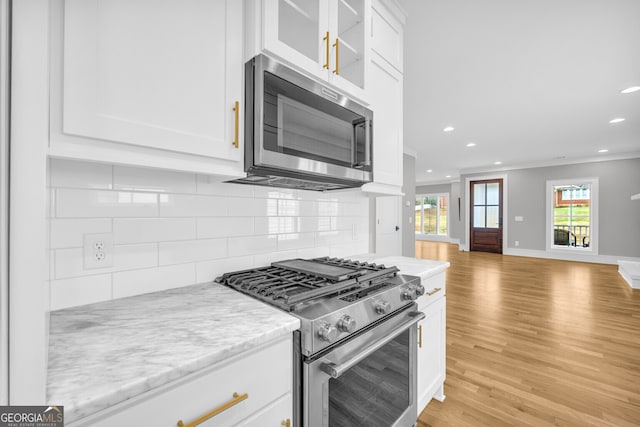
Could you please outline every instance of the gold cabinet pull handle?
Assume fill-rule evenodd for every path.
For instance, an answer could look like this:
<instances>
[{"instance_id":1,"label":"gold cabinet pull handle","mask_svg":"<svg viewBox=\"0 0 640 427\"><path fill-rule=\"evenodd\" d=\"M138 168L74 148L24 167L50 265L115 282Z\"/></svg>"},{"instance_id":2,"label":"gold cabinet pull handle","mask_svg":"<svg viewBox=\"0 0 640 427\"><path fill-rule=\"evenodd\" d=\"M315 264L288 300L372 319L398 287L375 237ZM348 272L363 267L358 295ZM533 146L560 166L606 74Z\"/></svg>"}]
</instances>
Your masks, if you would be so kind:
<instances>
[{"instance_id":1,"label":"gold cabinet pull handle","mask_svg":"<svg viewBox=\"0 0 640 427\"><path fill-rule=\"evenodd\" d=\"M426 295L431 296L438 292L442 290L442 288L436 288L430 292L427 292Z\"/></svg>"},{"instance_id":2,"label":"gold cabinet pull handle","mask_svg":"<svg viewBox=\"0 0 640 427\"><path fill-rule=\"evenodd\" d=\"M281 424L284 427L291 427L291 421L288 417L287 419L282 421Z\"/></svg>"},{"instance_id":3,"label":"gold cabinet pull handle","mask_svg":"<svg viewBox=\"0 0 640 427\"><path fill-rule=\"evenodd\" d=\"M234 133L234 141L231 143L236 147L234 148L239 148L239 101L235 101L234 108L233 107L234 115L234 120L235 124Z\"/></svg>"},{"instance_id":4,"label":"gold cabinet pull handle","mask_svg":"<svg viewBox=\"0 0 640 427\"><path fill-rule=\"evenodd\" d=\"M322 67L328 70L329 68L329 54L330 56L329 49L329 43L330 45L329 38L329 33L327 30L325 37L324 36L322 40L325 41L326 52L325 59L325 63Z\"/></svg>"},{"instance_id":5,"label":"gold cabinet pull handle","mask_svg":"<svg viewBox=\"0 0 640 427\"><path fill-rule=\"evenodd\" d=\"M335 47L335 69L333 70L333 74L334 72L337 76L339 73L339 38L336 38L335 42L336 43L332 46Z\"/></svg>"},{"instance_id":6,"label":"gold cabinet pull handle","mask_svg":"<svg viewBox=\"0 0 640 427\"><path fill-rule=\"evenodd\" d=\"M422 348L422 325L419 325L418 328L419 333L418 342L419 348Z\"/></svg>"},{"instance_id":7,"label":"gold cabinet pull handle","mask_svg":"<svg viewBox=\"0 0 640 427\"><path fill-rule=\"evenodd\" d=\"M221 413L244 400L248 398L248 394L247 393L240 395L235 391L233 394L233 399L196 419L186 424L180 419L177 423L178 427L194 427L215 416Z\"/></svg>"}]
</instances>

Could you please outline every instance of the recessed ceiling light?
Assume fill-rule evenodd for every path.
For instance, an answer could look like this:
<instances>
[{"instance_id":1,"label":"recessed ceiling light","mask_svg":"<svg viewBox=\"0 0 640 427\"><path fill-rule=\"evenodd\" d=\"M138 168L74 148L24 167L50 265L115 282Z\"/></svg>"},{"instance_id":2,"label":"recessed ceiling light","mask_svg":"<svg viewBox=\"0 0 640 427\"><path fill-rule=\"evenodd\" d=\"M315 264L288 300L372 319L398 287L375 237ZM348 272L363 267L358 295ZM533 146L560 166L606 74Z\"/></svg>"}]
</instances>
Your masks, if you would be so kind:
<instances>
[{"instance_id":1,"label":"recessed ceiling light","mask_svg":"<svg viewBox=\"0 0 640 427\"><path fill-rule=\"evenodd\" d=\"M493 163L496 165L499 165L503 163L501 161L497 161Z\"/></svg>"},{"instance_id":2,"label":"recessed ceiling light","mask_svg":"<svg viewBox=\"0 0 640 427\"><path fill-rule=\"evenodd\" d=\"M555 160L565 159L567 157L563 155L561 155L559 156L553 157L554 161Z\"/></svg>"},{"instance_id":3,"label":"recessed ceiling light","mask_svg":"<svg viewBox=\"0 0 640 427\"><path fill-rule=\"evenodd\" d=\"M428 169L426 172L430 173L433 172L431 169Z\"/></svg>"},{"instance_id":4,"label":"recessed ceiling light","mask_svg":"<svg viewBox=\"0 0 640 427\"><path fill-rule=\"evenodd\" d=\"M446 178L450 178L453 176L450 175L446 175Z\"/></svg>"},{"instance_id":5,"label":"recessed ceiling light","mask_svg":"<svg viewBox=\"0 0 640 427\"><path fill-rule=\"evenodd\" d=\"M611 120L608 122L611 124L613 124L622 122L626 119L624 118L616 118Z\"/></svg>"},{"instance_id":6,"label":"recessed ceiling light","mask_svg":"<svg viewBox=\"0 0 640 427\"><path fill-rule=\"evenodd\" d=\"M476 143L472 142L469 143L465 145L468 147L472 147L476 146Z\"/></svg>"},{"instance_id":7,"label":"recessed ceiling light","mask_svg":"<svg viewBox=\"0 0 640 427\"><path fill-rule=\"evenodd\" d=\"M443 131L445 132L449 132L454 130L455 128L451 126L448 126L444 128Z\"/></svg>"},{"instance_id":8,"label":"recessed ceiling light","mask_svg":"<svg viewBox=\"0 0 640 427\"><path fill-rule=\"evenodd\" d=\"M598 153L605 153L609 151L608 149L602 149L598 150Z\"/></svg>"},{"instance_id":9,"label":"recessed ceiling light","mask_svg":"<svg viewBox=\"0 0 640 427\"><path fill-rule=\"evenodd\" d=\"M622 90L620 92L624 94L632 93L638 91L640 91L640 86L633 86Z\"/></svg>"}]
</instances>

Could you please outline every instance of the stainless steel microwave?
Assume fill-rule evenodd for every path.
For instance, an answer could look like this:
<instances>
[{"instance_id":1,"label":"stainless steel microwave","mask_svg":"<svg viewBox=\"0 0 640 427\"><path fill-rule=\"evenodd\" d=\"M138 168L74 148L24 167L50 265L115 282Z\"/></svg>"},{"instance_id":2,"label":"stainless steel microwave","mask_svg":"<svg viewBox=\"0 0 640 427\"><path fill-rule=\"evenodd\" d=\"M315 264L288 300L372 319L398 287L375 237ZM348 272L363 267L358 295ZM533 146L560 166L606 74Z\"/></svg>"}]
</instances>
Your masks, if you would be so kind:
<instances>
[{"instance_id":1,"label":"stainless steel microwave","mask_svg":"<svg viewBox=\"0 0 640 427\"><path fill-rule=\"evenodd\" d=\"M264 55L258 55L246 63L245 70L245 168L248 177L233 181L250 184L298 188L321 191L357 187L373 180L372 142L373 116L372 111L331 89Z\"/></svg>"}]
</instances>

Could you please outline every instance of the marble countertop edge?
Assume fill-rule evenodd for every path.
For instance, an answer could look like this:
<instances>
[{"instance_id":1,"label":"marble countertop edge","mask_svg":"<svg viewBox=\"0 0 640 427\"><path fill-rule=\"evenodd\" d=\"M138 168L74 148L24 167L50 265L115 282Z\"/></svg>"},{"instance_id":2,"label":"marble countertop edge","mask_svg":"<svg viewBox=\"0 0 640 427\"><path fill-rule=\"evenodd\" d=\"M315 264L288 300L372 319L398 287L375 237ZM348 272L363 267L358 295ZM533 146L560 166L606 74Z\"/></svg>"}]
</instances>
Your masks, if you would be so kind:
<instances>
[{"instance_id":1,"label":"marble countertop edge","mask_svg":"<svg viewBox=\"0 0 640 427\"><path fill-rule=\"evenodd\" d=\"M82 400L64 402L66 423L73 422L95 414L100 411L108 409L117 404L121 404L136 397L177 380L182 379L201 370L211 368L215 365L226 361L230 358L241 354L246 351L252 350L281 336L299 329L299 319L292 318L290 324L283 325L269 332L253 338L233 347L222 350L180 366L170 367L156 375L132 381L128 384L124 384L108 393L98 395ZM55 395L49 398L57 401Z\"/></svg>"}]
</instances>

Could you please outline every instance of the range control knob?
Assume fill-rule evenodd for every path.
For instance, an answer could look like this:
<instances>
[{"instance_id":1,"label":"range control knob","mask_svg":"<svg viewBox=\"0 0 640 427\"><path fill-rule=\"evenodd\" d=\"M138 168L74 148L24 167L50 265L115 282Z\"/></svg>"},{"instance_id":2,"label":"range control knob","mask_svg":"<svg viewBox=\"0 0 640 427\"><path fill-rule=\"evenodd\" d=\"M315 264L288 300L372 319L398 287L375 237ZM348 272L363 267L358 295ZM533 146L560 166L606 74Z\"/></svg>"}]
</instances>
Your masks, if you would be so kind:
<instances>
[{"instance_id":1,"label":"range control knob","mask_svg":"<svg viewBox=\"0 0 640 427\"><path fill-rule=\"evenodd\" d=\"M374 304L374 308L377 314L384 315L384 314L388 314L391 310L391 304L386 301L376 301Z\"/></svg>"},{"instance_id":2,"label":"range control knob","mask_svg":"<svg viewBox=\"0 0 640 427\"><path fill-rule=\"evenodd\" d=\"M337 325L338 329L343 332L351 333L355 331L357 324L355 319L348 315L344 315L339 321Z\"/></svg>"},{"instance_id":3,"label":"range control knob","mask_svg":"<svg viewBox=\"0 0 640 427\"><path fill-rule=\"evenodd\" d=\"M416 296L418 297L424 295L425 291L424 285L418 284L416 285L415 286Z\"/></svg>"},{"instance_id":4,"label":"range control knob","mask_svg":"<svg viewBox=\"0 0 640 427\"><path fill-rule=\"evenodd\" d=\"M336 327L325 322L320 324L317 332L318 337L322 340L326 342L333 342L337 337L339 333Z\"/></svg>"},{"instance_id":5,"label":"range control knob","mask_svg":"<svg viewBox=\"0 0 640 427\"><path fill-rule=\"evenodd\" d=\"M407 288L409 289L404 290L402 294L402 298L406 300L416 300L417 298L416 289L412 287Z\"/></svg>"}]
</instances>

